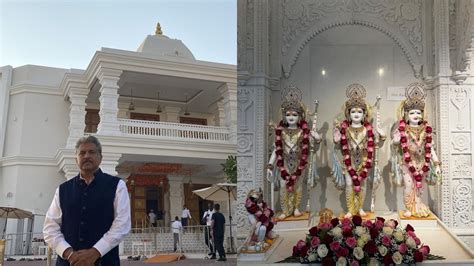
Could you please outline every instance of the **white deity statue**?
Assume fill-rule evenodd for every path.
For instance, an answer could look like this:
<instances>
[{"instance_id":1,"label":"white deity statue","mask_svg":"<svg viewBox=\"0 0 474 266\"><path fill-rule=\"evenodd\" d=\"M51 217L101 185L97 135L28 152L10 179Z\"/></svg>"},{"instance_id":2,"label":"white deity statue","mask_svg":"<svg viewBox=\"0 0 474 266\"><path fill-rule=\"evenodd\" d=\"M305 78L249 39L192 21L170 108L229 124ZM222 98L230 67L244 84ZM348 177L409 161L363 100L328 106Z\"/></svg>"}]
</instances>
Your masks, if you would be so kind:
<instances>
[{"instance_id":1,"label":"white deity statue","mask_svg":"<svg viewBox=\"0 0 474 266\"><path fill-rule=\"evenodd\" d=\"M251 189L248 194L245 202L245 206L248 213L248 219L250 224L250 228L248 236L246 240L243 245L243 250L258 251L263 251L269 246L273 239L277 237L277 234L272 230L274 226L273 218L274 212L267 204L263 199L263 194L261 189L257 190Z\"/></svg>"},{"instance_id":2,"label":"white deity statue","mask_svg":"<svg viewBox=\"0 0 474 266\"><path fill-rule=\"evenodd\" d=\"M364 192L364 182L368 177L372 176L373 186L379 183L381 178L379 172L375 155L377 148L382 146L386 137L383 131L379 127L379 123L374 127L371 122L370 111L370 107L364 99L366 95L365 88L359 84L352 84L346 89L346 94L349 99L345 103L343 108L345 119L341 122L336 122L333 132L333 140L335 144L333 155L333 164L332 175L337 188L341 189L345 188L347 211L344 217L349 218L357 214L363 217L367 215L363 209L363 205L365 197ZM339 148L343 157L341 159L339 155Z\"/></svg>"},{"instance_id":3,"label":"white deity statue","mask_svg":"<svg viewBox=\"0 0 474 266\"><path fill-rule=\"evenodd\" d=\"M440 162L433 147L432 128L425 119L425 104L424 100L426 96L424 84L415 81L406 88L406 99L401 103L399 115L401 119L392 134L392 173L396 184L400 185L404 184L404 201L406 210L404 211L403 216L408 217L412 216L419 217L426 217L430 215L430 211L429 207L422 203L421 198L423 190L423 180L432 185L441 182L441 177Z\"/></svg>"},{"instance_id":4,"label":"white deity statue","mask_svg":"<svg viewBox=\"0 0 474 266\"><path fill-rule=\"evenodd\" d=\"M303 183L305 179L308 183L308 187L314 187L317 177L317 173L315 161L315 145L321 141L321 137L316 131L316 113L315 111L311 127L305 119L306 115L306 111L302 101L302 95L300 90L294 87L288 87L282 93L282 103L281 107L282 115L282 119L275 129L275 145L270 157L267 169L267 179L274 184L280 184L280 203L282 212L277 219L282 220L289 216L293 216L298 217L302 215L300 208L303 191Z\"/></svg>"}]
</instances>

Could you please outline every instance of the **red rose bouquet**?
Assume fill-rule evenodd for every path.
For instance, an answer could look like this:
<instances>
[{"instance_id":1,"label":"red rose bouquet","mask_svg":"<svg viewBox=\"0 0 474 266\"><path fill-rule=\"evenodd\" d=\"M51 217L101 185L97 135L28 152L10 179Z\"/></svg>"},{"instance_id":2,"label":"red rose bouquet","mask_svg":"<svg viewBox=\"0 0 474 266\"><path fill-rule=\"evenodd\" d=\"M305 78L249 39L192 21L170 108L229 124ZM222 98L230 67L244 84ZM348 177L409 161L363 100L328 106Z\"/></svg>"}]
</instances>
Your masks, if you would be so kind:
<instances>
[{"instance_id":1,"label":"red rose bouquet","mask_svg":"<svg viewBox=\"0 0 474 266\"><path fill-rule=\"evenodd\" d=\"M422 261L428 258L442 259L443 258L431 255L429 246L422 244L420 239L417 236L413 227L408 225L404 228L398 227L398 222L394 220L386 220L378 216L374 221L368 220L363 222L361 216L355 216L351 219L344 219L340 222L338 218L331 219L331 223L322 224L318 226L312 227L304 240L299 240L293 248L293 252L292 257L298 259L302 263L322 263L322 265L377 265L377 263L382 263L386 265L406 263L404 264L414 264Z\"/></svg>"}]
</instances>

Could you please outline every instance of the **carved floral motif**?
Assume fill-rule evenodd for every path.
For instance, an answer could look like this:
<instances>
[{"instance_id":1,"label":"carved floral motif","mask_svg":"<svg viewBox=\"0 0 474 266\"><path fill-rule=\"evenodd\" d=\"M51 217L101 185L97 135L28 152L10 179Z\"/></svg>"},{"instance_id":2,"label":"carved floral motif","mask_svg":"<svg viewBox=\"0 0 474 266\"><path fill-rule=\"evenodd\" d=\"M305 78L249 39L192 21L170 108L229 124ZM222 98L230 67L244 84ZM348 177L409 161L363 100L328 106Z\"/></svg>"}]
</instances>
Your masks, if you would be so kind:
<instances>
[{"instance_id":1,"label":"carved floral motif","mask_svg":"<svg viewBox=\"0 0 474 266\"><path fill-rule=\"evenodd\" d=\"M466 178L471 176L472 172L471 155L453 155L451 159L454 165L452 173L453 178L459 178L463 177Z\"/></svg>"},{"instance_id":2,"label":"carved floral motif","mask_svg":"<svg viewBox=\"0 0 474 266\"><path fill-rule=\"evenodd\" d=\"M237 137L237 150L239 154L247 153L251 151L252 150L253 142L252 136L248 135L239 134Z\"/></svg>"},{"instance_id":3,"label":"carved floral motif","mask_svg":"<svg viewBox=\"0 0 474 266\"><path fill-rule=\"evenodd\" d=\"M470 148L470 139L468 135L464 134L453 134L452 139L452 149L458 152L468 152Z\"/></svg>"},{"instance_id":4,"label":"carved floral motif","mask_svg":"<svg viewBox=\"0 0 474 266\"><path fill-rule=\"evenodd\" d=\"M457 186L455 186L453 196L454 202L455 216L454 218L455 226L467 226L471 224L472 210L472 190L470 182L473 182L470 180L458 180Z\"/></svg>"}]
</instances>

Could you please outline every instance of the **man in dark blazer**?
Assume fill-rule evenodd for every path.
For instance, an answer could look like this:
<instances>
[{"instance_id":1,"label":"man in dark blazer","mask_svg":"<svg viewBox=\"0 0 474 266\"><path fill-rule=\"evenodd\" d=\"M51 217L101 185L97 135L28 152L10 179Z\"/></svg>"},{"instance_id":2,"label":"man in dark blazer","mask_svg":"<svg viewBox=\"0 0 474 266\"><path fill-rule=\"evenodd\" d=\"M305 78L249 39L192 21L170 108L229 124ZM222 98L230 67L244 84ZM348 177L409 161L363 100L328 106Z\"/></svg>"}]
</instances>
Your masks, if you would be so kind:
<instances>
[{"instance_id":1,"label":"man in dark blazer","mask_svg":"<svg viewBox=\"0 0 474 266\"><path fill-rule=\"evenodd\" d=\"M73 178L61 184L56 191L51 205L46 215L43 231L44 237L49 246L56 250L58 256L56 265L105 265L109 266L120 265L118 245L131 229L130 206L127 188L124 181L117 177L102 172L99 166L102 160L102 147L98 139L93 136L80 138L76 145L76 162L81 172Z\"/></svg>"}]
</instances>

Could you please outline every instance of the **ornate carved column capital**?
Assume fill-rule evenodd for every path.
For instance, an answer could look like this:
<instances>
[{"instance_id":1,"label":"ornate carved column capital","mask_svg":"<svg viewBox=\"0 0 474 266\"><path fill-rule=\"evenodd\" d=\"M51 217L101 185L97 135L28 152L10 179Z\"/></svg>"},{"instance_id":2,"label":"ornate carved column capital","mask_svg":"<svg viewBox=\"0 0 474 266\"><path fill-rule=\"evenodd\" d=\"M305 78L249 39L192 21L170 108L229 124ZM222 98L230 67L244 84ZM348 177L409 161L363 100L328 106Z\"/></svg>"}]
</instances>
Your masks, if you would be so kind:
<instances>
[{"instance_id":1,"label":"ornate carved column capital","mask_svg":"<svg viewBox=\"0 0 474 266\"><path fill-rule=\"evenodd\" d=\"M102 88L106 87L119 87L118 83L120 79L120 75L124 72L120 70L108 69L101 68L98 72L97 75L99 82L102 86Z\"/></svg>"},{"instance_id":2,"label":"ornate carved column capital","mask_svg":"<svg viewBox=\"0 0 474 266\"><path fill-rule=\"evenodd\" d=\"M59 171L64 173L65 178L68 180L72 178L78 174L79 170L79 168L75 160L75 153L74 146L73 148L61 149L58 152L55 157L56 160L59 168Z\"/></svg>"},{"instance_id":3,"label":"ornate carved column capital","mask_svg":"<svg viewBox=\"0 0 474 266\"><path fill-rule=\"evenodd\" d=\"M88 90L84 87L71 87L68 91L68 98L70 102L69 115L69 127L68 125L69 134L66 145L67 148L74 148L75 144L78 139L84 135L85 123L86 109L85 111L86 104L85 100L86 100L88 94Z\"/></svg>"},{"instance_id":4,"label":"ornate carved column capital","mask_svg":"<svg viewBox=\"0 0 474 266\"><path fill-rule=\"evenodd\" d=\"M118 84L122 71L107 69L100 69L97 75L100 85L101 83L99 102L100 100L100 109L99 113L100 117L100 122L98 126L97 134L102 135L119 135L121 134L117 117L118 115L118 92L119 86Z\"/></svg>"},{"instance_id":5,"label":"ornate carved column capital","mask_svg":"<svg viewBox=\"0 0 474 266\"><path fill-rule=\"evenodd\" d=\"M117 153L102 152L102 162L100 166L103 172L104 172L111 175L117 176L118 172L117 174L116 168L119 163L119 161L123 154Z\"/></svg>"},{"instance_id":6,"label":"ornate carved column capital","mask_svg":"<svg viewBox=\"0 0 474 266\"><path fill-rule=\"evenodd\" d=\"M225 117L225 126L230 128L230 141L235 143L237 139L237 83L227 83L218 88L218 90L222 97L222 104L224 105Z\"/></svg>"}]
</instances>

